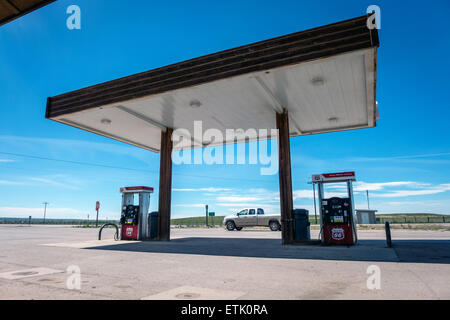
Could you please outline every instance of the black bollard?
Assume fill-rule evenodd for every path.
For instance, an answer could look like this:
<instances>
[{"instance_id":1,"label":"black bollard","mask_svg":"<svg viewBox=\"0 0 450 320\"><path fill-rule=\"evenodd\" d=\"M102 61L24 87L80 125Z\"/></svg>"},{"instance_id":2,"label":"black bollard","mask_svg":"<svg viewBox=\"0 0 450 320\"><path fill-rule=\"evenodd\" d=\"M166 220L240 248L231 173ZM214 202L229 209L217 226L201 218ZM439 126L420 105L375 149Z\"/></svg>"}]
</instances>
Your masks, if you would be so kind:
<instances>
[{"instance_id":1,"label":"black bollard","mask_svg":"<svg viewBox=\"0 0 450 320\"><path fill-rule=\"evenodd\" d=\"M390 229L389 221L386 221L385 224L386 237L387 245L390 249L392 246L391 234Z\"/></svg>"}]
</instances>

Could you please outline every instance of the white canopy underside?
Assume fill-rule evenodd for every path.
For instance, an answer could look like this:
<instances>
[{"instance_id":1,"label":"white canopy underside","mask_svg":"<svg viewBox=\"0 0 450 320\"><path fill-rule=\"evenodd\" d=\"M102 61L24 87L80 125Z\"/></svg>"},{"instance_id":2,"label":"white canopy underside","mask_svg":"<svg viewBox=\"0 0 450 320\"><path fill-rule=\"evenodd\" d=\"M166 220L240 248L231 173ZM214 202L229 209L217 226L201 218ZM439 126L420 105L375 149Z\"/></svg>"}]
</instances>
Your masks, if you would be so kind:
<instances>
[{"instance_id":1,"label":"white canopy underside","mask_svg":"<svg viewBox=\"0 0 450 320\"><path fill-rule=\"evenodd\" d=\"M289 115L291 136L295 136L372 127L376 125L377 114L375 96L376 72L376 48L370 48L321 59L272 69L261 72L251 73L136 99L63 115L54 119L60 122L157 152L160 150L161 131L165 128L186 129L194 136L194 121L202 121L203 132L211 128L219 129L223 134L225 140L212 142L208 146L212 146L245 141L226 141L226 129L276 129L275 113L287 108ZM186 143L177 145L174 149L203 147L209 144L184 139ZM254 141L259 138L253 135L247 140Z\"/></svg>"}]
</instances>

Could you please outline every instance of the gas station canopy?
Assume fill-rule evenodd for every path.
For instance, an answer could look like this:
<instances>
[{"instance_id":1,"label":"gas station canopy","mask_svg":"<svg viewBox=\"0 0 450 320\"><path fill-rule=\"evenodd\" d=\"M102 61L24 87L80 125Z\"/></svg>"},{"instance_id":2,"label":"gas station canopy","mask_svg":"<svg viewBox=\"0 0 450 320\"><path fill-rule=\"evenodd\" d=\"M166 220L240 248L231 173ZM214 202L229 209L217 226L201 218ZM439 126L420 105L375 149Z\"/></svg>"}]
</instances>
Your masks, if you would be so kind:
<instances>
[{"instance_id":1,"label":"gas station canopy","mask_svg":"<svg viewBox=\"0 0 450 320\"><path fill-rule=\"evenodd\" d=\"M0 3L0 26L31 12L51 3L56 0L2 0Z\"/></svg>"},{"instance_id":2,"label":"gas station canopy","mask_svg":"<svg viewBox=\"0 0 450 320\"><path fill-rule=\"evenodd\" d=\"M225 134L226 129L276 129L275 113L281 113L285 108L289 113L289 135L294 136L372 127L376 126L377 116L376 89L376 68L378 40L377 30L367 28L368 15L357 18L279 37L204 56L48 98L46 117L62 123L157 152L161 151L161 130L183 128L193 133L194 121L202 121L202 129L217 128ZM194 140L183 148L219 145L236 142L225 139L204 145ZM257 140L258 136L251 136L249 140Z\"/></svg>"}]
</instances>

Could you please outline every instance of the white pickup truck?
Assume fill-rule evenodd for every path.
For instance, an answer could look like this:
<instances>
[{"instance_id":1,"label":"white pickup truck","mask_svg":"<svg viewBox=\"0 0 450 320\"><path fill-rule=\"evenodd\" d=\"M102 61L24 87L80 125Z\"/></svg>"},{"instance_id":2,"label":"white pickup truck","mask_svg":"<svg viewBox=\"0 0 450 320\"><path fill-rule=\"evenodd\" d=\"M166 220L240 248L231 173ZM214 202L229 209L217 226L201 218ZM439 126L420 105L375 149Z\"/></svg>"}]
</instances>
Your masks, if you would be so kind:
<instances>
[{"instance_id":1,"label":"white pickup truck","mask_svg":"<svg viewBox=\"0 0 450 320\"><path fill-rule=\"evenodd\" d=\"M265 215L263 208L246 208L233 215L226 216L223 221L224 225L228 231L238 230L239 232L243 227L260 226L265 226L269 227L273 231L281 231L281 219L280 215Z\"/></svg>"}]
</instances>

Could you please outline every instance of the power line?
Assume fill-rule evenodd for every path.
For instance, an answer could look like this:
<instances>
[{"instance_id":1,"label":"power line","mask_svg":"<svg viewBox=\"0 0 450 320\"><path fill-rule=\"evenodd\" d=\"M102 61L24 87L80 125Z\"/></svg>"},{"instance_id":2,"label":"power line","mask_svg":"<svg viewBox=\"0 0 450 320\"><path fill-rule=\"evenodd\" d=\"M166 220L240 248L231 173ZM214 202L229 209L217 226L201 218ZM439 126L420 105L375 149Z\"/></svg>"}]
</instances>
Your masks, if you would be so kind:
<instances>
[{"instance_id":1,"label":"power line","mask_svg":"<svg viewBox=\"0 0 450 320\"><path fill-rule=\"evenodd\" d=\"M33 155L22 154L7 152L0 152L0 154L28 158L42 160L59 162L66 163L81 165L99 167L122 170L145 172L158 174L159 172L155 170L149 170L132 168L116 166L86 162L70 160L59 159L39 156ZM233 181L242 181L242 178L235 178L216 176L196 175L190 174L176 173L177 176L180 176L196 178L200 178L217 180L217 179ZM269 181L260 180L256 179L244 179L247 181L262 183L268 183Z\"/></svg>"},{"instance_id":2,"label":"power line","mask_svg":"<svg viewBox=\"0 0 450 320\"><path fill-rule=\"evenodd\" d=\"M139 171L152 172L156 173L156 171L147 170L141 169L131 168L115 166L100 164L85 162L84 162L69 160L58 159L45 157L32 155L20 154L5 152L0 152L0 154L16 156L35 159L43 160L60 162L74 164L92 166L109 168L114 169L128 170L135 171Z\"/></svg>"}]
</instances>

